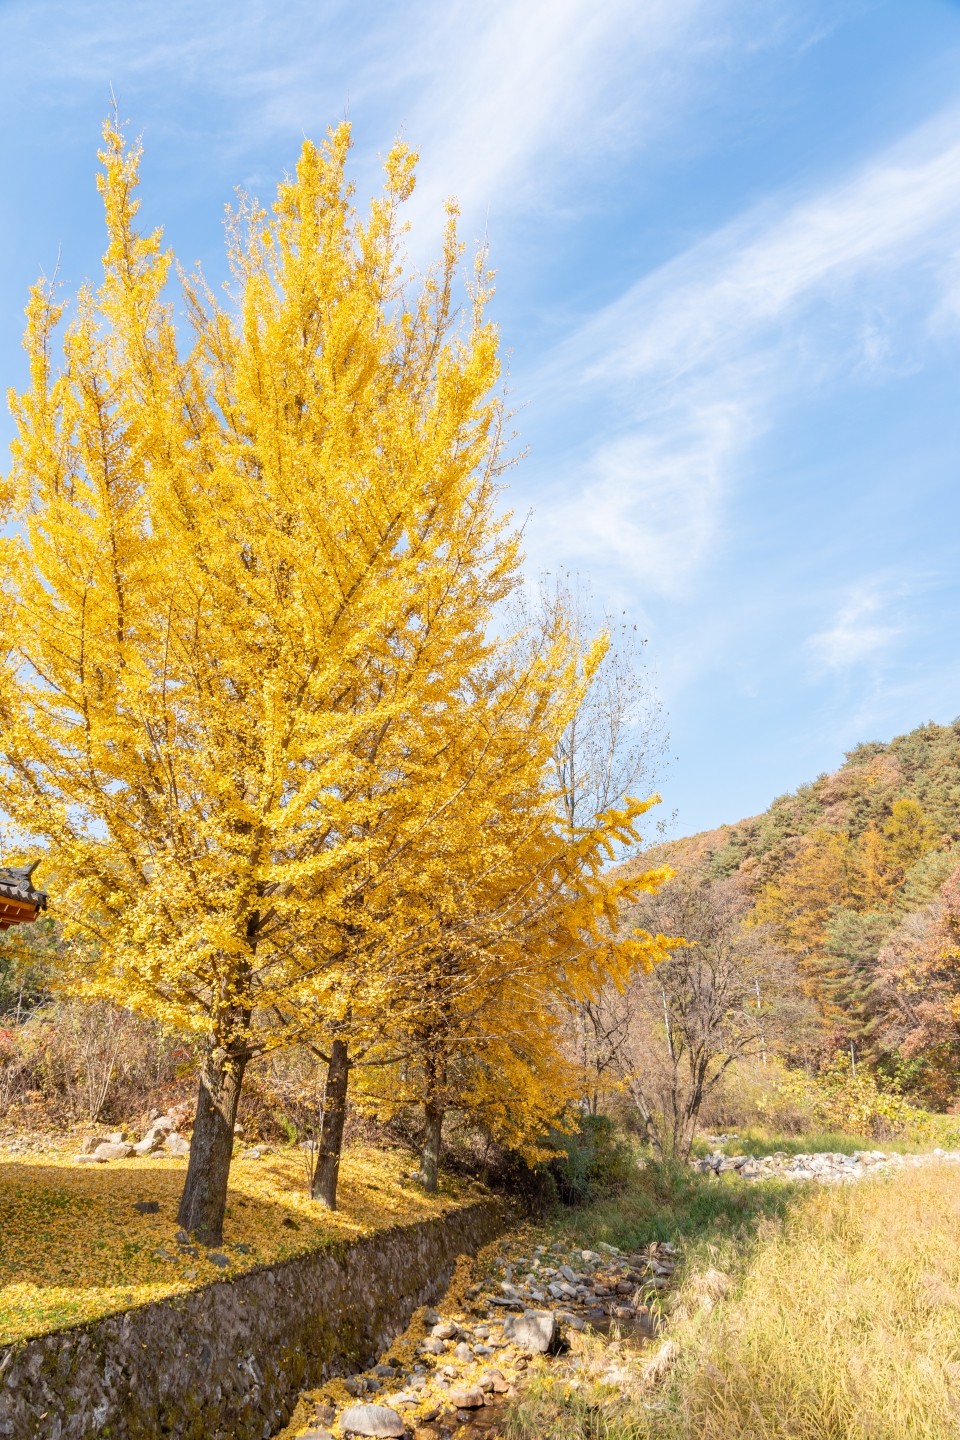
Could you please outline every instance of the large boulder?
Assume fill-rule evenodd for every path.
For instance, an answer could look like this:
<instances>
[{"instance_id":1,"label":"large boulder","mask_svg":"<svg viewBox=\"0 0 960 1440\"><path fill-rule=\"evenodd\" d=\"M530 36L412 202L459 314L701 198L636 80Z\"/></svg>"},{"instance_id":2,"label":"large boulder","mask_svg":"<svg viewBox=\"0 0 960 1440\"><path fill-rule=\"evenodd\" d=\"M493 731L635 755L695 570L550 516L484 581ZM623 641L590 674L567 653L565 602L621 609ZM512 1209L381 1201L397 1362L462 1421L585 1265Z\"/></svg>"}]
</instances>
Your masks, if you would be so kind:
<instances>
[{"instance_id":1,"label":"large boulder","mask_svg":"<svg viewBox=\"0 0 960 1440\"><path fill-rule=\"evenodd\" d=\"M160 1150L163 1146L165 1132L151 1131L133 1146L134 1153L141 1156L151 1154Z\"/></svg>"},{"instance_id":2,"label":"large boulder","mask_svg":"<svg viewBox=\"0 0 960 1440\"><path fill-rule=\"evenodd\" d=\"M342 1430L348 1433L371 1437L403 1437L406 1429L403 1419L395 1410L385 1406L370 1404L359 1404L348 1407L339 1417L339 1423Z\"/></svg>"},{"instance_id":3,"label":"large boulder","mask_svg":"<svg viewBox=\"0 0 960 1440\"><path fill-rule=\"evenodd\" d=\"M168 1134L164 1142L164 1146L168 1153L175 1156L185 1156L189 1155L190 1146L185 1138L174 1132Z\"/></svg>"},{"instance_id":4,"label":"large boulder","mask_svg":"<svg viewBox=\"0 0 960 1440\"><path fill-rule=\"evenodd\" d=\"M484 1405L484 1394L479 1385L465 1389L451 1389L446 1397L450 1404L459 1410L467 1410L479 1408Z\"/></svg>"},{"instance_id":5,"label":"large boulder","mask_svg":"<svg viewBox=\"0 0 960 1440\"><path fill-rule=\"evenodd\" d=\"M521 1350L528 1354L538 1354L550 1352L557 1347L559 1337L556 1316L552 1311L528 1311L518 1317L509 1317L504 1321L503 1334L505 1339L512 1342Z\"/></svg>"},{"instance_id":6,"label":"large boulder","mask_svg":"<svg viewBox=\"0 0 960 1440\"><path fill-rule=\"evenodd\" d=\"M112 1143L108 1141L97 1146L94 1155L97 1160L109 1161L129 1158L134 1152L134 1147L126 1142Z\"/></svg>"},{"instance_id":7,"label":"large boulder","mask_svg":"<svg viewBox=\"0 0 960 1440\"><path fill-rule=\"evenodd\" d=\"M148 1155L156 1152L163 1148L165 1140L176 1130L176 1123L170 1115L161 1115L153 1119L140 1141L135 1144L134 1150L137 1155Z\"/></svg>"}]
</instances>

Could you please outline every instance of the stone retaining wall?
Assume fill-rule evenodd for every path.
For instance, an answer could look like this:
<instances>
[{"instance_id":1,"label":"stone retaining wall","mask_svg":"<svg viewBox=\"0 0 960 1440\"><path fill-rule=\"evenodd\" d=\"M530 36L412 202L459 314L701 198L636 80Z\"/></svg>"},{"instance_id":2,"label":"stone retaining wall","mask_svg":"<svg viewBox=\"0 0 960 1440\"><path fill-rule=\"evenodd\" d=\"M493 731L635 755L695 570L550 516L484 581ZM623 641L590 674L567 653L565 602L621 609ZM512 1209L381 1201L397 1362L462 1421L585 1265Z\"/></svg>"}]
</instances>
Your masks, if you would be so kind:
<instances>
[{"instance_id":1,"label":"stone retaining wall","mask_svg":"<svg viewBox=\"0 0 960 1440\"><path fill-rule=\"evenodd\" d=\"M300 1392L334 1374L346 1374L370 1365L404 1327L417 1306L436 1300L447 1287L458 1254L474 1252L504 1229L505 1210L493 1200L476 1203L437 1219L402 1226L208 1286L194 1292L0 1350L0 1436L28 1440L267 1440L287 1422Z\"/></svg>"}]
</instances>

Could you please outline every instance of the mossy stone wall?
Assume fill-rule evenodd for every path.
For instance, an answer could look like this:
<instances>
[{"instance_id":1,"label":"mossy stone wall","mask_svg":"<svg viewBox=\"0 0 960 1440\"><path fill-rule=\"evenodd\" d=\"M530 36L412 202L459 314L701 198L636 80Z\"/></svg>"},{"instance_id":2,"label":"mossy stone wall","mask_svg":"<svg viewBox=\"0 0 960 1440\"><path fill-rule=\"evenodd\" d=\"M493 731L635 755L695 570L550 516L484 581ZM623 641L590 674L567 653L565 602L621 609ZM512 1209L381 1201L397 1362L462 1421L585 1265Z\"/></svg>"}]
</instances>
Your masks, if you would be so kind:
<instances>
[{"instance_id":1,"label":"mossy stone wall","mask_svg":"<svg viewBox=\"0 0 960 1440\"><path fill-rule=\"evenodd\" d=\"M458 1255L474 1252L504 1229L505 1211L492 1199L455 1210L441 1218L398 1227L213 1284L189 1294L0 1349L0 1436L30 1440L266 1440L286 1424L300 1391L336 1374L347 1374L370 1365L406 1325L416 1307L439 1298L447 1286Z\"/></svg>"}]
</instances>

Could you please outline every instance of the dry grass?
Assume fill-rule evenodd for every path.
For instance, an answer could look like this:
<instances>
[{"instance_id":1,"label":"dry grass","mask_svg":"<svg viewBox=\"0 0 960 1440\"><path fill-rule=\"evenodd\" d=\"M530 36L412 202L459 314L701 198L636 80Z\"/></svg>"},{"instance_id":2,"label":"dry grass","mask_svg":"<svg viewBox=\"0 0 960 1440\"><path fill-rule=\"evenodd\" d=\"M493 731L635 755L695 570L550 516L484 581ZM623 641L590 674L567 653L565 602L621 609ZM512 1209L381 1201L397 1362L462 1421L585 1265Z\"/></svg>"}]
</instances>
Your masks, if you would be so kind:
<instances>
[{"instance_id":1,"label":"dry grass","mask_svg":"<svg viewBox=\"0 0 960 1440\"><path fill-rule=\"evenodd\" d=\"M759 1219L756 1232L702 1231L686 1248L686 1277L673 1301L666 1340L644 1351L606 1345L599 1338L577 1343L574 1366L559 1364L536 1374L507 1421L511 1440L777 1440L957 1440L960 1435L960 1172L946 1164L844 1186L795 1190L785 1216Z\"/></svg>"},{"instance_id":2,"label":"dry grass","mask_svg":"<svg viewBox=\"0 0 960 1440\"><path fill-rule=\"evenodd\" d=\"M763 1226L754 1254L735 1296L715 1309L688 1338L690 1346L676 1390L672 1419L660 1433L716 1440L942 1440L960 1435L960 1178L955 1167L943 1165L836 1189L818 1189L805 1198L785 1221Z\"/></svg>"},{"instance_id":3,"label":"dry grass","mask_svg":"<svg viewBox=\"0 0 960 1440\"><path fill-rule=\"evenodd\" d=\"M634 1440L647 1440L646 1395L652 1381L647 1368L654 1354L670 1356L670 1347L638 1351L634 1343L624 1343L615 1334L609 1338L589 1332L570 1335L570 1354L555 1362L536 1361L525 1375L520 1397L506 1414L505 1433L511 1440Z\"/></svg>"},{"instance_id":4,"label":"dry grass","mask_svg":"<svg viewBox=\"0 0 960 1440\"><path fill-rule=\"evenodd\" d=\"M280 1152L257 1161L236 1159L232 1171L222 1253L231 1261L228 1269L216 1267L201 1248L193 1255L176 1245L176 1211L186 1167L186 1160L155 1156L129 1160L102 1167L71 1164L68 1153L10 1157L0 1152L0 1344L22 1339L180 1293L252 1268L398 1224L413 1222L442 1212L471 1197L468 1186L447 1184L438 1197L429 1197L403 1175L410 1157L360 1146L345 1153L341 1171L338 1212L323 1211L306 1195L304 1165L299 1151ZM133 1204L143 1200L159 1202L158 1214L139 1214Z\"/></svg>"}]
</instances>

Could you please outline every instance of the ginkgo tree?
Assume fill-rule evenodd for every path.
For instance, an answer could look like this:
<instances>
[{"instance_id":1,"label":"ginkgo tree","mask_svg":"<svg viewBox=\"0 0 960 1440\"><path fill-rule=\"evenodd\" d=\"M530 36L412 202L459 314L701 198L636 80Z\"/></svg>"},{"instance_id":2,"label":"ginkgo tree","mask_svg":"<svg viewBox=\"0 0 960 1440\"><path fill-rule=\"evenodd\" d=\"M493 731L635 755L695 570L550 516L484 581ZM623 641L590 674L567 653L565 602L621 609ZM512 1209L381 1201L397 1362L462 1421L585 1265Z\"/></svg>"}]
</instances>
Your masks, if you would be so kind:
<instances>
[{"instance_id":1,"label":"ginkgo tree","mask_svg":"<svg viewBox=\"0 0 960 1440\"><path fill-rule=\"evenodd\" d=\"M625 922L626 906L661 882L666 872L612 873L607 865L618 846L638 841L636 822L654 801L629 801L574 827L554 775L556 746L586 698L607 646L604 637L582 655L575 635L560 616L543 650L523 660L509 647L475 677L474 706L461 696L461 719L444 762L452 799L432 829L417 879L433 903L414 907L429 916L429 925L394 976L394 1044L404 1060L387 1083L374 1074L367 1083L379 1108L421 1103L424 1117L421 1177L428 1190L437 1188L442 1122L450 1110L475 1116L502 1141L534 1153L537 1141L575 1099L580 1079L562 1057L561 1007L607 983L624 984L637 969L648 969L666 955L669 943Z\"/></svg>"},{"instance_id":2,"label":"ginkgo tree","mask_svg":"<svg viewBox=\"0 0 960 1440\"><path fill-rule=\"evenodd\" d=\"M544 990L538 912L567 842L556 834L557 812L546 772L552 738L578 702L570 637L559 629L544 651L519 666L503 640L479 650L475 664L445 709L421 716L422 741L435 729L424 749L443 756L431 787L434 798L418 830L407 833L408 862L400 875L375 878L353 918L355 939L390 931L387 948L366 952L366 963L343 968L325 1003L326 1015L316 1029L326 1036L328 1074L313 1194L329 1206L336 1204L336 1181L350 1072L388 1067L385 1083L361 1086L376 1093L409 1094L411 1073L424 1073L434 1079L426 1105L428 1141L424 1171L429 1189L435 1186L446 1055L489 1008L491 999L526 972L536 973Z\"/></svg>"},{"instance_id":3,"label":"ginkgo tree","mask_svg":"<svg viewBox=\"0 0 960 1440\"><path fill-rule=\"evenodd\" d=\"M431 811L444 803L445 713L483 651L488 616L514 583L518 547L495 508L503 447L496 333L485 317L486 279L481 270L461 319L454 299L460 252L451 215L440 264L420 280L403 274L401 211L414 186L414 155L399 145L387 157L385 191L360 221L345 174L350 130L341 125L320 148L308 143L270 210L245 202L229 221L232 299L219 303L198 277L179 277L191 329L184 340L171 299L173 265L158 233L137 230L139 151L109 122L101 157L107 240L101 284L81 290L70 320L52 286L38 284L28 306L29 387L11 398L17 433L3 495L6 530L0 554L5 651L0 681L0 803L22 833L45 840L57 857L58 912L70 942L73 987L85 996L108 998L195 1036L203 1048L197 1111L179 1223L209 1244L220 1241L236 1111L245 1069L257 1053L308 1034L343 969L387 951L393 931L415 929L424 891L407 877Z\"/></svg>"},{"instance_id":4,"label":"ginkgo tree","mask_svg":"<svg viewBox=\"0 0 960 1440\"><path fill-rule=\"evenodd\" d=\"M603 862L612 846L638 842L636 821L652 802L630 802L621 811L606 813L592 831L571 841L560 825L541 822L499 873L488 873L460 889L469 899L465 911L438 934L422 965L419 1008L413 1028L412 1062L405 1067L406 1086L393 1091L421 1101L425 1122L420 1176L428 1190L436 1189L443 1120L451 1110L478 1118L499 1141L535 1157L545 1132L562 1122L582 1093L582 1076L566 1059L562 1014L572 1003L597 994L604 985L621 985L667 958L672 942L631 925L626 907L642 893L657 888L664 875L654 870L627 877L603 872Z\"/></svg>"}]
</instances>

